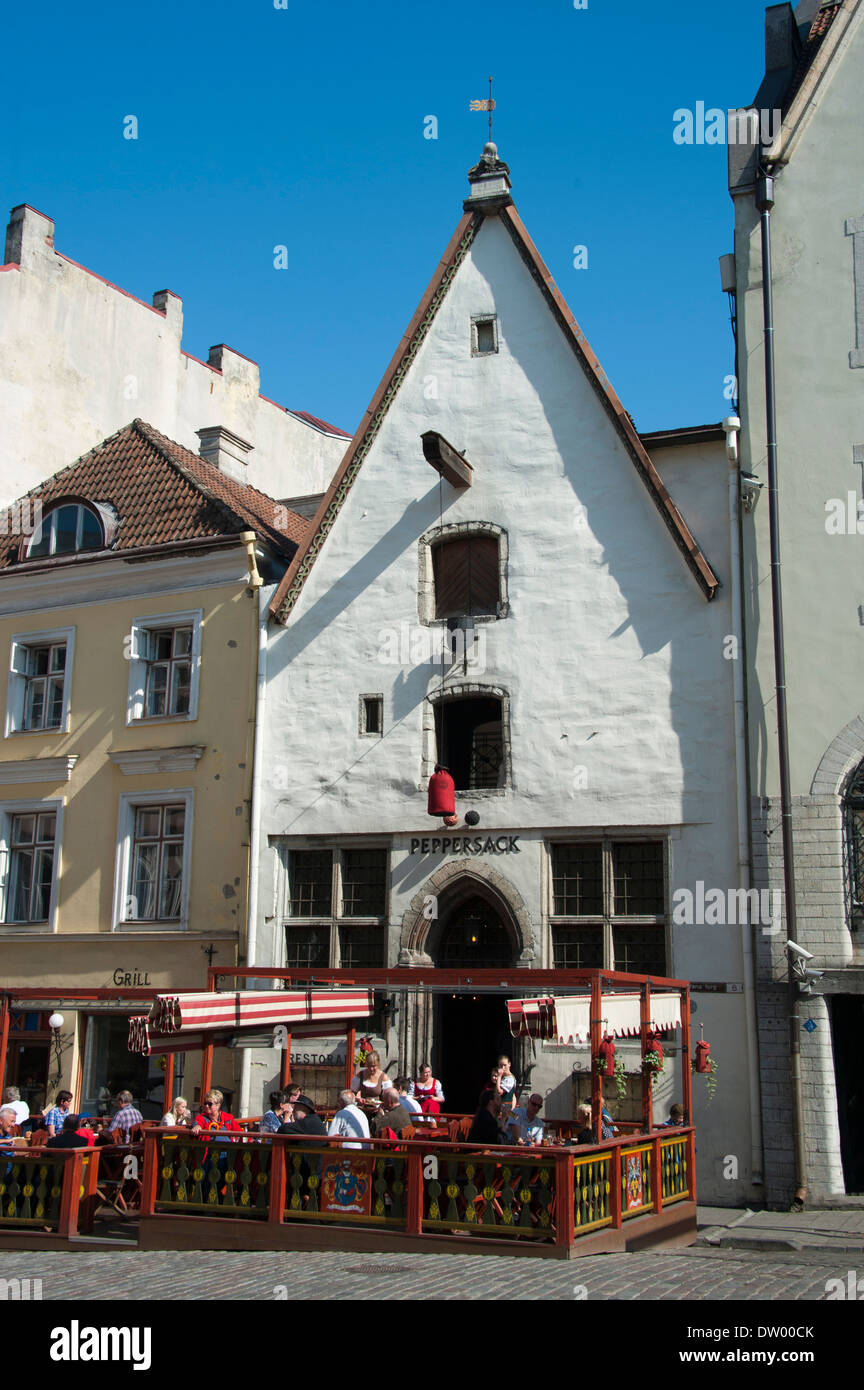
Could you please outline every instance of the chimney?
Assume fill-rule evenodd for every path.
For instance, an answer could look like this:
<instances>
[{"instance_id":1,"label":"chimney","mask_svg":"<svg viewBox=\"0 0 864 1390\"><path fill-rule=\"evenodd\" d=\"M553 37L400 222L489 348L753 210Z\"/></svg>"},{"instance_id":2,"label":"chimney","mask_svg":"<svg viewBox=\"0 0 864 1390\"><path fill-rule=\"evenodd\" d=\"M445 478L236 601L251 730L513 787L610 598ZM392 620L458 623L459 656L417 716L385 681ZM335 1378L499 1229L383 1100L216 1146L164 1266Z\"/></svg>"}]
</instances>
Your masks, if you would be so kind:
<instances>
[{"instance_id":1,"label":"chimney","mask_svg":"<svg viewBox=\"0 0 864 1390\"><path fill-rule=\"evenodd\" d=\"M200 456L216 467L227 476L245 485L247 481L246 471L248 464L247 456L253 448L252 444L244 440L223 426L218 425L202 428L196 432L200 442Z\"/></svg>"},{"instance_id":2,"label":"chimney","mask_svg":"<svg viewBox=\"0 0 864 1390\"><path fill-rule=\"evenodd\" d=\"M54 224L53 220L25 204L12 208L6 234L4 264L15 264L23 266L32 266L37 258L47 255L53 250Z\"/></svg>"}]
</instances>

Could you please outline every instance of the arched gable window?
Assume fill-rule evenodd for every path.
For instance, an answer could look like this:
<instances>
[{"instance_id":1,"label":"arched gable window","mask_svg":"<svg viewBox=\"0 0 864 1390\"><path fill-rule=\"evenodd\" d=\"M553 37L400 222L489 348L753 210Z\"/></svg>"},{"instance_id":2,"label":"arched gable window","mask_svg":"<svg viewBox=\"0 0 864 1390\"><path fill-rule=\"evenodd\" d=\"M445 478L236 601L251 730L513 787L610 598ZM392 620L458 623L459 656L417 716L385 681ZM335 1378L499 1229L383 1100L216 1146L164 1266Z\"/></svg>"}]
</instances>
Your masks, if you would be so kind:
<instances>
[{"instance_id":1,"label":"arched gable window","mask_svg":"<svg viewBox=\"0 0 864 1390\"><path fill-rule=\"evenodd\" d=\"M82 551L98 550L104 548L105 540L102 523L97 512L82 504L69 502L55 507L44 515L40 526L35 529L27 550L27 559L34 558L67 555Z\"/></svg>"},{"instance_id":2,"label":"arched gable window","mask_svg":"<svg viewBox=\"0 0 864 1390\"><path fill-rule=\"evenodd\" d=\"M860 930L864 925L864 762L862 762L849 780L843 801L847 873L851 909L850 914L852 930Z\"/></svg>"}]
</instances>

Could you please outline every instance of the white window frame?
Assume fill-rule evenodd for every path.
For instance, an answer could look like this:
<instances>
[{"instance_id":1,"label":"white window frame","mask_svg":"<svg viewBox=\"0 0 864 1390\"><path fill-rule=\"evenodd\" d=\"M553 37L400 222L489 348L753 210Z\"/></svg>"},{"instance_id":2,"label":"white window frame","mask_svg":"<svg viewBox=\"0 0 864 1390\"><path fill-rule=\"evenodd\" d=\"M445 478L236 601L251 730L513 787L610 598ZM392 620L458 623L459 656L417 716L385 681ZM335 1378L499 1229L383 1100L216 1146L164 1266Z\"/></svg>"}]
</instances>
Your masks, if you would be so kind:
<instances>
[{"instance_id":1,"label":"white window frame","mask_svg":"<svg viewBox=\"0 0 864 1390\"><path fill-rule=\"evenodd\" d=\"M25 559L45 560L57 557L56 544L57 519L62 510L73 507L77 508L75 545L72 550L60 552L61 558L78 553L96 553L105 549L107 544L105 518L96 507L75 500L59 501L43 518L42 522L35 530L28 543ZM96 547L88 547L86 552L82 552L84 521L87 516L94 518L100 526L101 534L101 545ZM37 537L40 542L47 528L49 539L48 551L46 555L35 556L30 553Z\"/></svg>"},{"instance_id":2,"label":"white window frame","mask_svg":"<svg viewBox=\"0 0 864 1390\"><path fill-rule=\"evenodd\" d=\"M57 933L57 923L63 823L65 801L61 798L48 799L11 800L0 802L0 936L12 934L43 935ZM14 816L28 814L52 814L56 815L55 836L55 847L48 917L47 922L31 923L22 922L6 923L6 914L11 874L11 838L12 820Z\"/></svg>"},{"instance_id":3,"label":"white window frame","mask_svg":"<svg viewBox=\"0 0 864 1390\"><path fill-rule=\"evenodd\" d=\"M152 725L178 722L189 722L197 719L203 609L136 617L133 621L124 648L130 666L126 726ZM148 716L144 713L147 674L149 662L144 652L148 634L158 629L173 628L190 625L192 629L189 711L185 713Z\"/></svg>"},{"instance_id":4,"label":"white window frame","mask_svg":"<svg viewBox=\"0 0 864 1390\"><path fill-rule=\"evenodd\" d=\"M189 913L194 791L188 788L121 794L119 800L118 827L112 919L112 931L147 932L184 932L189 930ZM179 919L164 920L128 919L125 913L126 903L131 894L132 857L136 808L183 803L185 810L181 907Z\"/></svg>"},{"instance_id":5,"label":"white window frame","mask_svg":"<svg viewBox=\"0 0 864 1390\"><path fill-rule=\"evenodd\" d=\"M24 735L48 737L68 733L70 721L70 699L76 629L72 627L56 628L24 633L12 634L10 645L10 656L5 729L5 737ZM36 729L23 728L28 678L27 671L30 650L34 647L59 644L64 641L66 648L63 700L60 724L56 727Z\"/></svg>"}]
</instances>

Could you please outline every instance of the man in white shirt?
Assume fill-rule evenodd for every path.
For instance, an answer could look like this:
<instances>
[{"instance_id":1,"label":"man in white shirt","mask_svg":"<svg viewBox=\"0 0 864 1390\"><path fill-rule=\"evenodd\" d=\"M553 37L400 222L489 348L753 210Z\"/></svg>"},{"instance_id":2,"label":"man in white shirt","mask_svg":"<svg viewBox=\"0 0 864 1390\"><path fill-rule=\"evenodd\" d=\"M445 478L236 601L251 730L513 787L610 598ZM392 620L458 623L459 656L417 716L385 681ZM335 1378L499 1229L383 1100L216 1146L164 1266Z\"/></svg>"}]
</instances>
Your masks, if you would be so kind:
<instances>
[{"instance_id":1,"label":"man in white shirt","mask_svg":"<svg viewBox=\"0 0 864 1390\"><path fill-rule=\"evenodd\" d=\"M538 1115L544 1101L538 1093L532 1093L526 1105L514 1108L508 1124L508 1133L512 1142L532 1146L542 1145L544 1141L544 1127Z\"/></svg>"},{"instance_id":2,"label":"man in white shirt","mask_svg":"<svg viewBox=\"0 0 864 1390\"><path fill-rule=\"evenodd\" d=\"M356 1094L349 1089L340 1093L340 1104L342 1108L337 1111L328 1129L328 1136L343 1136L347 1139L370 1138L370 1132L367 1117L356 1103ZM356 1149L363 1148L362 1144L347 1142L341 1147Z\"/></svg>"},{"instance_id":3,"label":"man in white shirt","mask_svg":"<svg viewBox=\"0 0 864 1390\"><path fill-rule=\"evenodd\" d=\"M28 1104L20 1099L20 1089L16 1086L10 1086L3 1093L2 1103L4 1107L10 1107L14 1110L16 1117L16 1124L20 1126L29 1119L30 1113Z\"/></svg>"}]
</instances>

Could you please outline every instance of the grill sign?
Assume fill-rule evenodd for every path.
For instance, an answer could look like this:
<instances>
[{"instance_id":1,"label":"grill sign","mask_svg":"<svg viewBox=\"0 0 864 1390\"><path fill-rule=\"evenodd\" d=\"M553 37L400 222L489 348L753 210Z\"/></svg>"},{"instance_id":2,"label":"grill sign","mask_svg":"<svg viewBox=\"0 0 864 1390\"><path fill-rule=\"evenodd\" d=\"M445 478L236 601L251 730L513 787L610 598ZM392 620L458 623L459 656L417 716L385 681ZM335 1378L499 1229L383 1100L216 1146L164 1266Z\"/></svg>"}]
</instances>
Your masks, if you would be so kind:
<instances>
[{"instance_id":1,"label":"grill sign","mask_svg":"<svg viewBox=\"0 0 864 1390\"><path fill-rule=\"evenodd\" d=\"M474 855L520 853L518 845L518 835L503 835L496 838L460 836L452 837L415 837L410 840L410 854L461 854Z\"/></svg>"}]
</instances>

